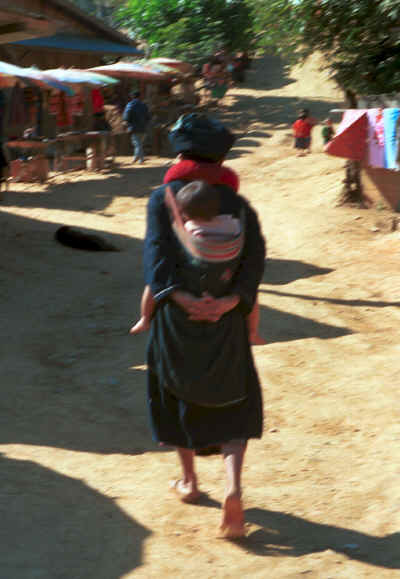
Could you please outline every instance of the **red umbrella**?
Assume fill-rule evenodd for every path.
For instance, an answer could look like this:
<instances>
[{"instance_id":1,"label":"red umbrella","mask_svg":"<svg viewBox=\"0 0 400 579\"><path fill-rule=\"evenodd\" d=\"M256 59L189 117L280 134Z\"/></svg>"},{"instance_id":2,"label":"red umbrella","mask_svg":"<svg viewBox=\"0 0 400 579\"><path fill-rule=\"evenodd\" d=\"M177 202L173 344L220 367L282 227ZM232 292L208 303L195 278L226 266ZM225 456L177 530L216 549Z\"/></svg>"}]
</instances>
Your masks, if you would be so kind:
<instances>
[{"instance_id":1,"label":"red umbrella","mask_svg":"<svg viewBox=\"0 0 400 579\"><path fill-rule=\"evenodd\" d=\"M118 62L111 65L105 65L92 68L88 70L95 72L118 78L135 78L141 80L159 80L161 81L167 79L170 75L164 72L156 71L150 67L145 65L131 62Z\"/></svg>"}]
</instances>

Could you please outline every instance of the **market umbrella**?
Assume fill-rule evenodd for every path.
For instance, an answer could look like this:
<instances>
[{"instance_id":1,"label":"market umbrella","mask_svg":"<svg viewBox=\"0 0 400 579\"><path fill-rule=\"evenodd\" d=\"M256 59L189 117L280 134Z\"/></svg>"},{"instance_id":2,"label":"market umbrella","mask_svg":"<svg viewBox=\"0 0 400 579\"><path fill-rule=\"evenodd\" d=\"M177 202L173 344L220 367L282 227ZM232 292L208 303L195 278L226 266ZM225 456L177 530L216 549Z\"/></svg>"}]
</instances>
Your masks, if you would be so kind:
<instances>
[{"instance_id":1,"label":"market umbrella","mask_svg":"<svg viewBox=\"0 0 400 579\"><path fill-rule=\"evenodd\" d=\"M17 82L17 81L22 79L21 68L11 64L1 61L0 62L0 84L1 88L13 87Z\"/></svg>"},{"instance_id":2,"label":"market umbrella","mask_svg":"<svg viewBox=\"0 0 400 579\"><path fill-rule=\"evenodd\" d=\"M42 71L33 67L29 68L23 67L0 61L0 87L13 87L13 93L10 100L9 111L8 113L9 119L14 119L17 124L20 120L25 118L24 96L20 85L28 86L36 90L36 100L37 104L35 130L36 135L40 135L42 131L43 109L43 94L41 89L56 89L71 96L74 95L74 91L68 86L56 80L49 77Z\"/></svg>"},{"instance_id":3,"label":"market umbrella","mask_svg":"<svg viewBox=\"0 0 400 579\"><path fill-rule=\"evenodd\" d=\"M60 82L66 83L70 85L89 86L87 85L104 86L112 85L119 82L117 79L101 74L89 71L73 68L63 69L65 68L59 68L57 69L51 69L44 71L46 75Z\"/></svg>"},{"instance_id":4,"label":"market umbrella","mask_svg":"<svg viewBox=\"0 0 400 579\"><path fill-rule=\"evenodd\" d=\"M23 98L23 93L21 90L21 84L26 86L33 87L36 91L37 104L35 130L36 135L40 135L42 131L43 109L43 98L42 89L56 89L71 96L75 93L70 87L54 79L49 78L44 72L34 68L27 68L0 61L0 88L13 87L13 93L10 100L10 107L8 113L10 119L16 119L16 123L25 116L25 111Z\"/></svg>"},{"instance_id":5,"label":"market umbrella","mask_svg":"<svg viewBox=\"0 0 400 579\"><path fill-rule=\"evenodd\" d=\"M73 96L75 94L72 88L66 84L56 79L49 76L45 72L35 68L31 67L32 68L22 68L22 80L26 79L37 86L41 88L48 89L50 88L58 90L65 93L69 96Z\"/></svg>"},{"instance_id":6,"label":"market umbrella","mask_svg":"<svg viewBox=\"0 0 400 579\"><path fill-rule=\"evenodd\" d=\"M150 70L164 74L169 76L180 75L180 71L177 69L158 62L157 63L150 60L141 60L134 62L141 65Z\"/></svg>"},{"instance_id":7,"label":"market umbrella","mask_svg":"<svg viewBox=\"0 0 400 579\"><path fill-rule=\"evenodd\" d=\"M170 74L153 69L147 65L130 62L118 62L111 65L105 65L92 68L89 71L103 74L119 78L135 78L141 80L164 80L168 78Z\"/></svg>"},{"instance_id":8,"label":"market umbrella","mask_svg":"<svg viewBox=\"0 0 400 579\"><path fill-rule=\"evenodd\" d=\"M175 59L164 57L160 57L156 58L153 58L148 61L149 63L157 65L164 65L170 68L175 69L181 72L186 74L193 73L194 69L193 65L187 62Z\"/></svg>"},{"instance_id":9,"label":"market umbrella","mask_svg":"<svg viewBox=\"0 0 400 579\"><path fill-rule=\"evenodd\" d=\"M36 86L47 89L52 88L65 92L68 94L73 95L74 93L72 89L61 82L58 81L49 77L41 70L34 68L27 68L0 61L0 88L12 87L19 81L28 86Z\"/></svg>"}]
</instances>

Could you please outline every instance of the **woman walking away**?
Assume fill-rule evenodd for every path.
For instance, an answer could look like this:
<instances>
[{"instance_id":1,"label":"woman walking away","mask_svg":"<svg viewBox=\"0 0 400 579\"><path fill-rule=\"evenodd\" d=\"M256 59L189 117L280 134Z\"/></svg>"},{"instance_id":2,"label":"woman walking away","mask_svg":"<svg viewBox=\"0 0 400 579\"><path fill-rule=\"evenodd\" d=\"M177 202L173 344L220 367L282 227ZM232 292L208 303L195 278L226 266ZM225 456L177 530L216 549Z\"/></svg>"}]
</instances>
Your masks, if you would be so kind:
<instances>
[{"instance_id":1,"label":"woman walking away","mask_svg":"<svg viewBox=\"0 0 400 579\"><path fill-rule=\"evenodd\" d=\"M170 485L182 502L196 502L201 496L194 464L195 450L218 444L221 448L226 470L226 486L220 530L223 537L233 538L245 535L241 482L242 466L248 439L262 437L262 401L260 385L253 361L245 318L252 309L264 268L265 246L256 214L247 201L227 185L217 183L219 214L231 216L240 223L240 242L233 249L229 265L214 261L207 244L203 255L197 253L203 249L185 242L186 238L174 205L177 193L186 183L176 179L152 192L148 206L144 258L145 279L157 306L151 324L147 356L148 370L148 397L151 423L154 437L159 443L174 446L177 451L183 475ZM175 152L189 154L199 163L218 166L235 141L233 135L217 121L200 115L187 115L172 129L170 139ZM198 267L199 261L205 263L205 268Z\"/></svg>"}]
</instances>

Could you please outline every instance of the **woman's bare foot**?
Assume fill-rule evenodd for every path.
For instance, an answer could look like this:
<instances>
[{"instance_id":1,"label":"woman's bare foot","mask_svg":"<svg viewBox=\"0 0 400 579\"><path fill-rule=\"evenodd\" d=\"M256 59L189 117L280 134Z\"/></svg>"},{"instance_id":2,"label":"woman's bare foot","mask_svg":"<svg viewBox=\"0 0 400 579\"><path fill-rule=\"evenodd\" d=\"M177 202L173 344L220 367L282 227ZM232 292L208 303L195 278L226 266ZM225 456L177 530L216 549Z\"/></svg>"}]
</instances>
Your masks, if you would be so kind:
<instances>
[{"instance_id":1,"label":"woman's bare foot","mask_svg":"<svg viewBox=\"0 0 400 579\"><path fill-rule=\"evenodd\" d=\"M228 539L233 539L243 537L245 536L244 516L241 498L238 494L233 494L225 497L223 508L223 512L220 530L220 537Z\"/></svg>"},{"instance_id":2,"label":"woman's bare foot","mask_svg":"<svg viewBox=\"0 0 400 579\"><path fill-rule=\"evenodd\" d=\"M169 486L172 491L174 491L181 501L185 503L194 503L200 498L201 494L195 481L186 483L181 479L170 481Z\"/></svg>"},{"instance_id":3,"label":"woman's bare foot","mask_svg":"<svg viewBox=\"0 0 400 579\"><path fill-rule=\"evenodd\" d=\"M249 340L251 345L265 345L268 343L257 333L253 334L250 334L249 336Z\"/></svg>"},{"instance_id":4,"label":"woman's bare foot","mask_svg":"<svg viewBox=\"0 0 400 579\"><path fill-rule=\"evenodd\" d=\"M147 319L142 317L130 330L129 333L132 334L138 334L149 330L150 324L147 320Z\"/></svg>"}]
</instances>

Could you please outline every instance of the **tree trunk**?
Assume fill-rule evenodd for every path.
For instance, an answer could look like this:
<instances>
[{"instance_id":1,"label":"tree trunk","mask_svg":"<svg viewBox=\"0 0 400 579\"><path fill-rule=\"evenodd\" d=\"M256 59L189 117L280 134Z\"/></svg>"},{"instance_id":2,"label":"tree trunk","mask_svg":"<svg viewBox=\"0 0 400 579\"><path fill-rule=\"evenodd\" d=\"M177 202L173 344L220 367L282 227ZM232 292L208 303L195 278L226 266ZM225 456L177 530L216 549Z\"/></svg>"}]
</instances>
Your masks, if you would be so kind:
<instances>
[{"instance_id":1,"label":"tree trunk","mask_svg":"<svg viewBox=\"0 0 400 579\"><path fill-rule=\"evenodd\" d=\"M347 203L351 204L364 205L364 199L361 182L361 165L359 161L347 160L345 166L345 177L343 181L344 186L341 195L340 201L343 205ZM347 106L350 108L357 108L358 103L356 94L349 90L346 90L345 93Z\"/></svg>"}]
</instances>

